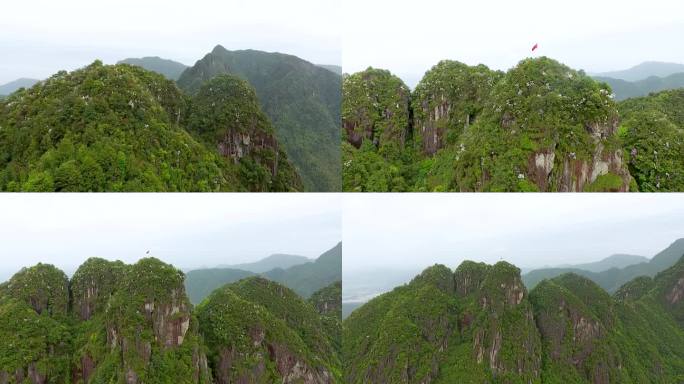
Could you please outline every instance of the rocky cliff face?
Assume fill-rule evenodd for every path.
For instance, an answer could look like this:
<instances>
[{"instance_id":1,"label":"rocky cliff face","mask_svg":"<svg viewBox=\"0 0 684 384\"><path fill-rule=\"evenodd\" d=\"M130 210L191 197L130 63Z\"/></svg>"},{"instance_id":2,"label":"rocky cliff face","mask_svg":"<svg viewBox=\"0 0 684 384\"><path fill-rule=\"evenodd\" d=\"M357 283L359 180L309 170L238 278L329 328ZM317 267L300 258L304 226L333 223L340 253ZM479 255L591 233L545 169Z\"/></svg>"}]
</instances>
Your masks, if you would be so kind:
<instances>
[{"instance_id":1,"label":"rocky cliff face","mask_svg":"<svg viewBox=\"0 0 684 384\"><path fill-rule=\"evenodd\" d=\"M536 321L544 341L545 351L554 365L573 367L587 382L598 383L606 383L615 382L616 377L611 377L611 373L620 367L619 352L611 347L606 340L609 332L607 328L613 325L609 322L605 322L591 309L592 303L585 303L572 292L579 285L590 285L598 293L607 296L598 286L582 277L574 275L568 278L552 281L545 280L534 289L534 297Z\"/></svg>"},{"instance_id":2,"label":"rocky cliff face","mask_svg":"<svg viewBox=\"0 0 684 384\"><path fill-rule=\"evenodd\" d=\"M461 175L457 183L462 190L483 189L558 191L628 191L631 178L622 157L622 149L617 138L618 112L608 89L590 79L582 72L575 71L551 59L525 59L508 72L492 87L477 125L462 136L457 153Z\"/></svg>"},{"instance_id":3,"label":"rocky cliff face","mask_svg":"<svg viewBox=\"0 0 684 384\"><path fill-rule=\"evenodd\" d=\"M539 380L541 368L541 350L539 334L535 326L532 308L527 297L527 291L522 282L519 269L505 262L500 262L493 266L464 262L455 272L457 292L467 293L460 298L466 309L462 315L462 333L470 333L473 341L472 350L478 364L486 364L495 378L507 377L512 374L523 377L525 381ZM509 351L516 351L512 355Z\"/></svg>"},{"instance_id":4,"label":"rocky cliff face","mask_svg":"<svg viewBox=\"0 0 684 384\"><path fill-rule=\"evenodd\" d=\"M257 191L301 189L301 181L296 171L290 163L285 152L281 149L268 119L259 107L255 92L246 81L230 75L220 75L205 83L200 89L192 103L188 120L189 129L199 135L208 143L215 146L220 154L240 166L240 171L251 184L250 189Z\"/></svg>"},{"instance_id":5,"label":"rocky cliff face","mask_svg":"<svg viewBox=\"0 0 684 384\"><path fill-rule=\"evenodd\" d=\"M473 124L479 116L488 98L492 88L502 75L500 72L492 71L484 65L480 65L471 67L456 61L445 60L440 62L427 72L416 87L412 102L415 117L414 126L416 141L423 154L430 156L454 141Z\"/></svg>"},{"instance_id":6,"label":"rocky cliff face","mask_svg":"<svg viewBox=\"0 0 684 384\"><path fill-rule=\"evenodd\" d=\"M190 304L185 292L182 273L173 267L153 258L143 259L128 268L118 288L112 297L104 315L104 324L106 328L106 348L121 361L126 383L131 384L141 383L152 377L164 377L174 372L163 367L158 368L151 364L152 361L179 359L185 361L192 369L183 373L186 380L206 379L208 374L204 356L200 352L200 348L196 334L196 325L192 326Z\"/></svg>"},{"instance_id":7,"label":"rocky cliff face","mask_svg":"<svg viewBox=\"0 0 684 384\"><path fill-rule=\"evenodd\" d=\"M333 383L337 381L334 368L339 363L327 337L322 333L323 327L316 313L290 290L278 284L259 278L248 278L216 290L198 307L197 313L201 326L201 331L208 348L209 364L218 383L245 383L268 382L299 383Z\"/></svg>"}]
</instances>

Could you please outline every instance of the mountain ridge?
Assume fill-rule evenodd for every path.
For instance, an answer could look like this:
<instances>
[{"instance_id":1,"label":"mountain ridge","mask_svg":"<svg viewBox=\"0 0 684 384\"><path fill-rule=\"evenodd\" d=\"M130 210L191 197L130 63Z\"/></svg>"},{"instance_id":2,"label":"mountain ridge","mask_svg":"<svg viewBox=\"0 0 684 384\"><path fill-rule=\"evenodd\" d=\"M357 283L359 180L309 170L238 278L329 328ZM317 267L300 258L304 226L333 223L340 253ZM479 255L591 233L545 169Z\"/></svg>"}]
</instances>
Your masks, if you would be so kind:
<instances>
[{"instance_id":1,"label":"mountain ridge","mask_svg":"<svg viewBox=\"0 0 684 384\"><path fill-rule=\"evenodd\" d=\"M295 56L287 54L254 50L230 51L218 44L205 56L183 72L177 82L180 88L191 94L195 93L203 83L220 74L229 73L247 80L255 89L261 105L275 127L277 136L288 156L292 159L308 190L315 191L333 191L340 190L339 127L341 95L341 76Z\"/></svg>"}]
</instances>

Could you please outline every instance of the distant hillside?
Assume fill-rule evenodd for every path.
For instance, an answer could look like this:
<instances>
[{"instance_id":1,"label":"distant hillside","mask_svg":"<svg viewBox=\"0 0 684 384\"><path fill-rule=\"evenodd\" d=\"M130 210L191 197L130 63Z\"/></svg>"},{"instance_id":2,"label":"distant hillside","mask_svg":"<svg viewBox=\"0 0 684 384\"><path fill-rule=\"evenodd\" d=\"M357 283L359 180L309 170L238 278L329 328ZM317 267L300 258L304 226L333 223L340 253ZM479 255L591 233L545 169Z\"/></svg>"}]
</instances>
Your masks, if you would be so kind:
<instances>
[{"instance_id":1,"label":"distant hillside","mask_svg":"<svg viewBox=\"0 0 684 384\"><path fill-rule=\"evenodd\" d=\"M558 268L572 268L581 269L593 272L601 272L613 268L623 268L632 265L650 261L647 257L627 254L615 254L596 262L572 265L566 265L558 266Z\"/></svg>"},{"instance_id":2,"label":"distant hillside","mask_svg":"<svg viewBox=\"0 0 684 384\"><path fill-rule=\"evenodd\" d=\"M12 93L21 88L29 88L41 80L26 78L21 78L2 85L0 85L0 95L8 95Z\"/></svg>"},{"instance_id":3,"label":"distant hillside","mask_svg":"<svg viewBox=\"0 0 684 384\"><path fill-rule=\"evenodd\" d=\"M287 255L273 255L256 263L241 265L257 270L262 268L269 263L273 265L281 264L286 265L287 261L307 259L307 262L298 264L285 269L276 267L265 272L261 276L280 283L291 289L304 298L308 298L315 292L341 279L341 242L332 249L324 253L318 258L312 261L301 256ZM232 268L206 268L187 272L185 284L190 300L195 304L200 302L214 290L228 283L234 282L246 277L259 274L251 271Z\"/></svg>"},{"instance_id":4,"label":"distant hillside","mask_svg":"<svg viewBox=\"0 0 684 384\"><path fill-rule=\"evenodd\" d=\"M651 61L647 61L630 68L629 69L592 74L592 76L601 77L607 77L629 81L639 81L653 76L664 77L677 73L684 72L684 64L661 62Z\"/></svg>"},{"instance_id":5,"label":"distant hillside","mask_svg":"<svg viewBox=\"0 0 684 384\"><path fill-rule=\"evenodd\" d=\"M219 45L185 71L178 80L178 85L187 92L193 94L207 81L220 74L233 74L247 80L255 89L260 103L275 128L278 140L302 177L306 189L312 191L341 191L340 119L341 97L341 76L292 55L251 50L229 51Z\"/></svg>"},{"instance_id":6,"label":"distant hillside","mask_svg":"<svg viewBox=\"0 0 684 384\"><path fill-rule=\"evenodd\" d=\"M322 68L326 69L332 72L341 76L342 74L342 67L338 65L331 65L319 64L318 66Z\"/></svg>"},{"instance_id":7,"label":"distant hillside","mask_svg":"<svg viewBox=\"0 0 684 384\"><path fill-rule=\"evenodd\" d=\"M534 288L538 283L545 279L550 279L566 273L573 273L587 278L595 282L608 292L613 293L617 291L623 284L639 276L647 276L652 277L675 264L684 254L684 238L676 241L667 248L660 252L647 262L631 265L624 268L613 268L599 272L593 272L575 267L565 268L557 268L537 269L523 275L523 283L530 289Z\"/></svg>"},{"instance_id":8,"label":"distant hillside","mask_svg":"<svg viewBox=\"0 0 684 384\"><path fill-rule=\"evenodd\" d=\"M161 74L167 78L174 81L178 79L183 71L189 67L184 64L171 60L161 58L154 56L156 57L128 58L117 62L117 64L128 64L138 66L151 71Z\"/></svg>"},{"instance_id":9,"label":"distant hillside","mask_svg":"<svg viewBox=\"0 0 684 384\"><path fill-rule=\"evenodd\" d=\"M256 262L231 265L220 265L219 268L227 268L236 269L253 272L254 273L263 273L271 270L277 268L287 269L293 266L313 261L305 256L282 254L274 254Z\"/></svg>"},{"instance_id":10,"label":"distant hillside","mask_svg":"<svg viewBox=\"0 0 684 384\"><path fill-rule=\"evenodd\" d=\"M194 304L198 304L214 290L226 284L235 282L247 277L254 276L255 273L243 270L227 268L213 268L207 269L192 270L186 273L185 284L186 291L190 300Z\"/></svg>"},{"instance_id":11,"label":"distant hillside","mask_svg":"<svg viewBox=\"0 0 684 384\"><path fill-rule=\"evenodd\" d=\"M635 97L645 96L650 93L664 90L675 89L684 87L684 73L677 73L664 77L652 76L642 80L632 82L614 78L598 76L594 76L594 80L605 82L609 85L615 95L615 99L619 101Z\"/></svg>"},{"instance_id":12,"label":"distant hillside","mask_svg":"<svg viewBox=\"0 0 684 384\"><path fill-rule=\"evenodd\" d=\"M275 269L264 274L264 276L272 280L280 283L292 289L303 297L308 298L316 291L342 279L342 243L338 243L336 246L324 253L317 259L313 262L295 266L287 269Z\"/></svg>"}]
</instances>

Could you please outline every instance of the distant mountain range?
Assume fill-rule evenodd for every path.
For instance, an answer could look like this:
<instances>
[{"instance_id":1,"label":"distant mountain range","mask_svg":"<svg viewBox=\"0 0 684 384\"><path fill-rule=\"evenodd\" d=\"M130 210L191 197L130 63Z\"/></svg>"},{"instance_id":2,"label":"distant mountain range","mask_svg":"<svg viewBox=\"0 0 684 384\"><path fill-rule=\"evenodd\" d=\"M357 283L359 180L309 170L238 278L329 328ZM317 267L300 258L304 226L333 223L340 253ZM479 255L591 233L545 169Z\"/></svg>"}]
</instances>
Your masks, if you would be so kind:
<instances>
[{"instance_id":1,"label":"distant mountain range","mask_svg":"<svg viewBox=\"0 0 684 384\"><path fill-rule=\"evenodd\" d=\"M220 265L216 268L225 268L238 269L255 273L263 273L277 268L286 269L298 265L314 261L304 256L285 254L274 254L256 262L231 265Z\"/></svg>"},{"instance_id":2,"label":"distant mountain range","mask_svg":"<svg viewBox=\"0 0 684 384\"><path fill-rule=\"evenodd\" d=\"M629 98L643 96L653 92L684 87L684 64L657 62L645 62L631 68L624 70L592 74L592 77L596 80L604 82L610 85L615 95L615 99L619 101Z\"/></svg>"},{"instance_id":3,"label":"distant mountain range","mask_svg":"<svg viewBox=\"0 0 684 384\"><path fill-rule=\"evenodd\" d=\"M254 263L234 265L227 268L207 268L188 271L186 275L185 284L189 298L193 304L199 303L213 291L221 286L252 276L259 275L273 281L283 284L304 298L308 298L315 292L329 285L341 280L342 244L338 243L335 247L325 252L315 260L311 260L302 256L282 254L275 254ZM247 268L251 270L238 269L237 267ZM270 266L274 267L266 270Z\"/></svg>"},{"instance_id":4,"label":"distant mountain range","mask_svg":"<svg viewBox=\"0 0 684 384\"><path fill-rule=\"evenodd\" d=\"M156 57L128 58L117 62L117 64L126 64L135 65L151 71L159 73L163 75L167 78L174 81L178 79L184 70L188 68L188 66L184 64L171 60L161 58L154 56Z\"/></svg>"},{"instance_id":5,"label":"distant mountain range","mask_svg":"<svg viewBox=\"0 0 684 384\"><path fill-rule=\"evenodd\" d=\"M8 95L12 93L21 88L29 88L41 80L26 78L21 78L2 85L0 85L0 95Z\"/></svg>"},{"instance_id":6,"label":"distant mountain range","mask_svg":"<svg viewBox=\"0 0 684 384\"><path fill-rule=\"evenodd\" d=\"M675 264L681 257L684 253L684 238L678 240L646 262L619 267L620 263L614 260L635 260L633 256L628 258L622 256L614 257L613 264L616 266L609 269L601 270L594 268L592 270L584 269L588 264L571 266L564 268L551 268L539 269L531 271L522 276L524 284L530 289L534 288L538 283L545 279L551 279L566 273L574 273L587 278L593 281L610 293L614 293L625 283L639 276L647 276L652 277ZM605 259L590 266L595 267L598 265L606 266L610 264Z\"/></svg>"},{"instance_id":7,"label":"distant mountain range","mask_svg":"<svg viewBox=\"0 0 684 384\"><path fill-rule=\"evenodd\" d=\"M598 73L592 73L591 76L596 77L608 77L632 82L646 79L653 76L662 77L666 77L673 74L684 72L684 64L652 61L647 61L627 69L621 70Z\"/></svg>"},{"instance_id":8,"label":"distant mountain range","mask_svg":"<svg viewBox=\"0 0 684 384\"><path fill-rule=\"evenodd\" d=\"M601 272L613 268L623 268L635 264L643 263L649 261L648 257L626 254L614 254L599 261L580 264L566 264L557 266L553 268L573 268L586 270L592 272Z\"/></svg>"}]
</instances>

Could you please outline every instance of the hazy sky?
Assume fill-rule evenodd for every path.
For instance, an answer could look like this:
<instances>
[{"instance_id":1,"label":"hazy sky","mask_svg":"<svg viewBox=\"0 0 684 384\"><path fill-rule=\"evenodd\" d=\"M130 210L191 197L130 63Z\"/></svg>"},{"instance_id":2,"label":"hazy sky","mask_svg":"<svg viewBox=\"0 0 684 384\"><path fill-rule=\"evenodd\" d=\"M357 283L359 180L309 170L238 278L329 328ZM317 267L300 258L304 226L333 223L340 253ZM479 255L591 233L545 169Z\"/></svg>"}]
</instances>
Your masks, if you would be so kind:
<instances>
[{"instance_id":1,"label":"hazy sky","mask_svg":"<svg viewBox=\"0 0 684 384\"><path fill-rule=\"evenodd\" d=\"M315 258L341 240L341 195L331 194L35 194L0 194L0 210L2 217L0 224L0 282L5 280L22 267L41 262L52 263L71 274L86 258L96 256L114 260L119 259L129 263L146 256L148 249L151 255L181 268L239 263L257 260L274 253L289 253Z\"/></svg>"},{"instance_id":2,"label":"hazy sky","mask_svg":"<svg viewBox=\"0 0 684 384\"><path fill-rule=\"evenodd\" d=\"M533 54L552 57L572 67L590 72L599 72L628 68L644 61L664 61L684 63L684 50L680 49L684 28L684 3L680 0L581 0L558 2L543 0L490 0L468 1L424 0L419 2L391 0L344 0L344 10L346 23L343 32L343 65L345 72L352 73L372 66L391 70L413 87L425 72L442 59L453 59L472 65L482 63L496 69L506 70L525 57L532 56L531 47L538 42L540 47Z\"/></svg>"},{"instance_id":3,"label":"hazy sky","mask_svg":"<svg viewBox=\"0 0 684 384\"><path fill-rule=\"evenodd\" d=\"M425 267L439 262L455 269L464 259L495 263L502 258L520 267L552 265L596 261L615 253L627 253L651 257L678 238L684 237L684 194L461 194L345 194L343 215L344 273L378 267Z\"/></svg>"},{"instance_id":4,"label":"hazy sky","mask_svg":"<svg viewBox=\"0 0 684 384\"><path fill-rule=\"evenodd\" d=\"M99 1L79 0L22 0L3 2L0 16L0 85L21 77L45 78L61 69L72 70L88 64L98 58L109 64L128 57L160 56L192 65L219 43L229 50L249 48L293 54L317 64L341 64L341 33L340 0L197 0L189 1L167 0L103 0Z\"/></svg>"}]
</instances>

